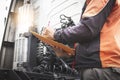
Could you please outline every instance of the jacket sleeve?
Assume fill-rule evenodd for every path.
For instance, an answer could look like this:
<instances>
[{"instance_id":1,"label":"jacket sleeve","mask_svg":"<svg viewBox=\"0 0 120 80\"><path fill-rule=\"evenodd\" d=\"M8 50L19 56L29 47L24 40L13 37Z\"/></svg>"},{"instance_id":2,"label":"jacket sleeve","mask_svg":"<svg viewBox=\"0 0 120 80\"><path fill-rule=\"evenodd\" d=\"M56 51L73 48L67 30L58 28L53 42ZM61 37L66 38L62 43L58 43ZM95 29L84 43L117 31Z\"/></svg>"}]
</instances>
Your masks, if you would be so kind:
<instances>
[{"instance_id":1,"label":"jacket sleeve","mask_svg":"<svg viewBox=\"0 0 120 80\"><path fill-rule=\"evenodd\" d=\"M93 39L100 34L100 32L111 11L113 6L114 6L115 0L90 0L88 4L87 2L87 6L78 25L71 27L69 27L65 29L56 31L54 34L54 37L56 41L63 43L71 43L78 42L82 43L80 42L85 42Z\"/></svg>"}]
</instances>

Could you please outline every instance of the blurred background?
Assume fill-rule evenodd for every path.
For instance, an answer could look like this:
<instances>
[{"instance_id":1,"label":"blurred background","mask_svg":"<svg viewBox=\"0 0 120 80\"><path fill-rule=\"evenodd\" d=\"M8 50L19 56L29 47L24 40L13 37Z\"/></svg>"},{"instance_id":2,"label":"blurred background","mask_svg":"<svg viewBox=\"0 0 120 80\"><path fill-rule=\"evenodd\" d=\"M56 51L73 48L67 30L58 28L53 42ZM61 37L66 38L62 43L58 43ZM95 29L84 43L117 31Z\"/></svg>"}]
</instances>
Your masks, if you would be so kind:
<instances>
[{"instance_id":1,"label":"blurred background","mask_svg":"<svg viewBox=\"0 0 120 80\"><path fill-rule=\"evenodd\" d=\"M29 30L33 30L39 33L41 33L42 28L49 25L50 26L56 29L61 27L60 19L60 15L63 14L70 17L76 25L78 23L81 16L80 16L82 12L82 8L84 4L85 0L1 0L0 5L0 68L14 69L18 69L23 62L28 62L26 61L31 60L31 58L27 57L34 53L36 53L35 49L35 44L37 44L37 42L33 42L36 40L34 38L33 40L29 33L28 35ZM23 34L27 33L26 34L26 35Z\"/></svg>"}]
</instances>

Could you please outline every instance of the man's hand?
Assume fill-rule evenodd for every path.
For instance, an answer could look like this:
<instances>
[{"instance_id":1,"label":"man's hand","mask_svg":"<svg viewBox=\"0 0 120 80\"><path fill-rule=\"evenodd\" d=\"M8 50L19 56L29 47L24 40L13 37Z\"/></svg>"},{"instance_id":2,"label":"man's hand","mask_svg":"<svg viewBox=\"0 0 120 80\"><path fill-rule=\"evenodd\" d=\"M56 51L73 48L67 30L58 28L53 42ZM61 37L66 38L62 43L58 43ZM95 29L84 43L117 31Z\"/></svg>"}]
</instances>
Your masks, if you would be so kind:
<instances>
[{"instance_id":1,"label":"man's hand","mask_svg":"<svg viewBox=\"0 0 120 80\"><path fill-rule=\"evenodd\" d=\"M55 30L50 27L45 27L43 30L42 35L47 38L54 40L54 34ZM67 53L62 49L55 47L57 46L52 46L57 56L62 57L69 57L74 55L73 51L72 53Z\"/></svg>"},{"instance_id":2,"label":"man's hand","mask_svg":"<svg viewBox=\"0 0 120 80\"><path fill-rule=\"evenodd\" d=\"M45 27L43 30L42 35L47 38L54 40L54 34L55 30L50 27Z\"/></svg>"}]
</instances>

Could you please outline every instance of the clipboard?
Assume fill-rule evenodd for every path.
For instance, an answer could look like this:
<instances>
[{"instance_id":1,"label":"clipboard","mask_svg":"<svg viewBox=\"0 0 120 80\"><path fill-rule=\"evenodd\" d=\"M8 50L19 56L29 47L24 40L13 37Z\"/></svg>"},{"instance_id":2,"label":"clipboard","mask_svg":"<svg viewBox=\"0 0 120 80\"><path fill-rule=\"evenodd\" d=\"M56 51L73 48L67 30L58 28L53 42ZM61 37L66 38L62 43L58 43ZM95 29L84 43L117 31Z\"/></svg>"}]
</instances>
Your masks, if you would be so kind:
<instances>
[{"instance_id":1,"label":"clipboard","mask_svg":"<svg viewBox=\"0 0 120 80\"><path fill-rule=\"evenodd\" d=\"M33 31L30 31L34 36L43 42L49 44L47 45L53 46L59 48L63 50L69 55L76 55L71 53L74 53L74 49L69 47L70 46L67 46L63 44L50 39L43 36Z\"/></svg>"}]
</instances>

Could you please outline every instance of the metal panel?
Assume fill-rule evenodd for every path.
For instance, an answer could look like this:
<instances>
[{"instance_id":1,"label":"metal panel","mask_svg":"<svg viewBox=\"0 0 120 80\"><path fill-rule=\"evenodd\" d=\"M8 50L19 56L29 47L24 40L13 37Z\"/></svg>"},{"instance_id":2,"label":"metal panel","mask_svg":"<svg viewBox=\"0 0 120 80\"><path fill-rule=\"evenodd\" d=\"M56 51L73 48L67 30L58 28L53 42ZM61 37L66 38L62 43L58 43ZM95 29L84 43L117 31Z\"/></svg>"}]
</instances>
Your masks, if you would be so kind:
<instances>
[{"instance_id":1,"label":"metal panel","mask_svg":"<svg viewBox=\"0 0 120 80\"><path fill-rule=\"evenodd\" d=\"M48 15L49 19L51 23L51 26L55 28L58 27L56 28L60 27L60 23L59 16L62 14L64 14L68 16L72 17L73 21L77 24L79 21L82 9L82 8L84 4L85 0L80 0L82 1L78 0L63 0L60 2L59 0L59 4L57 0L53 2L52 5L53 8L51 10Z\"/></svg>"},{"instance_id":2,"label":"metal panel","mask_svg":"<svg viewBox=\"0 0 120 80\"><path fill-rule=\"evenodd\" d=\"M14 18L15 14L16 13L11 12L9 15L8 23L7 23L5 35L4 41L13 42L14 42L15 36L15 21L14 23L15 19L15 16Z\"/></svg>"},{"instance_id":3,"label":"metal panel","mask_svg":"<svg viewBox=\"0 0 120 80\"><path fill-rule=\"evenodd\" d=\"M55 28L59 28L61 26L59 16L62 14L64 14L68 16L72 17L73 21L77 24L79 21L83 5L84 5L85 0L31 0L32 3L34 7L35 13L35 26L37 26L40 33L42 27L44 26L48 26L48 25L50 21L50 26L54 27Z\"/></svg>"},{"instance_id":4,"label":"metal panel","mask_svg":"<svg viewBox=\"0 0 120 80\"><path fill-rule=\"evenodd\" d=\"M31 0L32 5L34 8L34 26L36 27L40 27L41 25L40 26L41 22L40 18L41 14L41 8L40 10L41 6L40 4L42 3L41 0Z\"/></svg>"},{"instance_id":5,"label":"metal panel","mask_svg":"<svg viewBox=\"0 0 120 80\"><path fill-rule=\"evenodd\" d=\"M2 43L5 29L6 24L9 11L11 2L13 1L11 0L9 0L5 1L7 0L2 0L0 4L0 12L1 10L0 17L0 37L1 35L0 40L0 51L1 49Z\"/></svg>"},{"instance_id":6,"label":"metal panel","mask_svg":"<svg viewBox=\"0 0 120 80\"><path fill-rule=\"evenodd\" d=\"M0 4L0 11L3 11L0 13L1 15L0 15L0 23L1 25L0 25L0 67L4 68L3 67L6 67L7 64L7 68L11 68L11 66L12 64L11 63L12 63L12 59L11 59L13 54L12 53L13 53L13 47L15 47L13 46L15 44L12 42L12 39L11 36L9 35L9 39L11 39L11 41L10 42L9 41L7 41L8 40L8 38L7 39L6 41L4 37L6 36L6 32L8 30L8 32L12 33L10 31L10 28L8 28L7 23L10 23L8 21L12 19L9 19L9 16L8 16L11 8L12 0L2 0ZM11 44L10 42L12 42ZM7 37L8 37L8 34ZM14 35L11 35L14 36ZM8 29L6 30L6 29ZM7 56L7 55L9 55ZM8 62L6 63L6 62ZM10 25L10 24L9 24ZM12 44L12 45L11 45Z\"/></svg>"}]
</instances>

